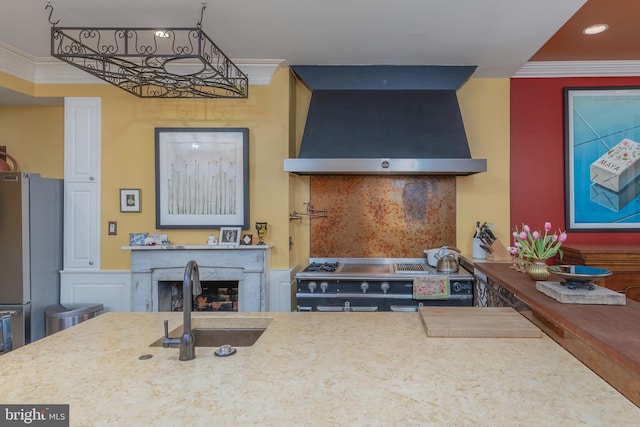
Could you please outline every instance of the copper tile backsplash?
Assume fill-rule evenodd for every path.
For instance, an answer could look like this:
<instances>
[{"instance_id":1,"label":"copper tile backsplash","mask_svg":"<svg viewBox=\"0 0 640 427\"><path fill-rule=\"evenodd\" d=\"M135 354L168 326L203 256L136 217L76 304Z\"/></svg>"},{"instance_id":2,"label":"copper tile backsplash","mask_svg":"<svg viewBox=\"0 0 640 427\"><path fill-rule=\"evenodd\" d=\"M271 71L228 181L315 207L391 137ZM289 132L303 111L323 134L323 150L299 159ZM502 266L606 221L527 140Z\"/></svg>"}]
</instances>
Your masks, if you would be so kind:
<instances>
[{"instance_id":1,"label":"copper tile backsplash","mask_svg":"<svg viewBox=\"0 0 640 427\"><path fill-rule=\"evenodd\" d=\"M454 246L456 241L455 177L347 176L311 176L310 181L311 204L316 209L328 209L327 218L311 218L311 257L347 257L376 258L381 257L404 258L420 258L425 256L422 250L446 245Z\"/></svg>"}]
</instances>

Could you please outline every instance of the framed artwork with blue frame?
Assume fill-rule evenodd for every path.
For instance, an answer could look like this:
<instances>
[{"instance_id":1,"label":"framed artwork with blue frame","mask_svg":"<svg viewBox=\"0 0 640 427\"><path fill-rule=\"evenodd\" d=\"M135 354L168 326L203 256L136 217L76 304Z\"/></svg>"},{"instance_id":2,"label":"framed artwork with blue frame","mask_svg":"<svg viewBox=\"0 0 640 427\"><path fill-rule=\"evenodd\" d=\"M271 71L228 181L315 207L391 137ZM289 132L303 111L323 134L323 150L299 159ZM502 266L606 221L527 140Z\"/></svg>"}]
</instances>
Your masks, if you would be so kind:
<instances>
[{"instance_id":1,"label":"framed artwork with blue frame","mask_svg":"<svg viewBox=\"0 0 640 427\"><path fill-rule=\"evenodd\" d=\"M640 87L564 87L565 129L565 224L567 231L640 231Z\"/></svg>"}]
</instances>

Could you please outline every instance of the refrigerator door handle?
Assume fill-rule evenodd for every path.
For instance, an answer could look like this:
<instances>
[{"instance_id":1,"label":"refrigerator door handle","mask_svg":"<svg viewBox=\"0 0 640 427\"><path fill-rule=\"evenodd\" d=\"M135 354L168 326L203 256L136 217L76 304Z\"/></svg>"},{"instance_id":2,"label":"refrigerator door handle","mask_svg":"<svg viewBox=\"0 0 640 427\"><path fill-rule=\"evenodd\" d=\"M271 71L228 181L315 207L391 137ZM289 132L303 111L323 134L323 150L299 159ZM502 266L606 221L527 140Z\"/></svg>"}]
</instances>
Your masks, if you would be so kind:
<instances>
[{"instance_id":1,"label":"refrigerator door handle","mask_svg":"<svg viewBox=\"0 0 640 427\"><path fill-rule=\"evenodd\" d=\"M0 331L2 334L2 340L0 343L0 353L6 353L13 350L12 334L11 323L11 316L18 313L15 311L5 311L0 313Z\"/></svg>"}]
</instances>

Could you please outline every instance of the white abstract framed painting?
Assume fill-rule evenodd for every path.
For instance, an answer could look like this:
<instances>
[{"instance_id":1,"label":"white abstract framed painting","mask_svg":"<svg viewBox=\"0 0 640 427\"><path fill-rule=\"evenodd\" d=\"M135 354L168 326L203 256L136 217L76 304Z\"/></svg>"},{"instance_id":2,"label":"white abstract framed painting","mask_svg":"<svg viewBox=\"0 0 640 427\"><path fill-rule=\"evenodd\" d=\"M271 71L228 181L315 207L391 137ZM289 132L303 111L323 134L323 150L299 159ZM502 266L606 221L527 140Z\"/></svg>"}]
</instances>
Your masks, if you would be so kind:
<instances>
[{"instance_id":1,"label":"white abstract framed painting","mask_svg":"<svg viewBox=\"0 0 640 427\"><path fill-rule=\"evenodd\" d=\"M184 228L205 229L236 226L244 228L248 228L249 208L248 181L248 128L155 128L156 192L156 229L180 229Z\"/></svg>"}]
</instances>

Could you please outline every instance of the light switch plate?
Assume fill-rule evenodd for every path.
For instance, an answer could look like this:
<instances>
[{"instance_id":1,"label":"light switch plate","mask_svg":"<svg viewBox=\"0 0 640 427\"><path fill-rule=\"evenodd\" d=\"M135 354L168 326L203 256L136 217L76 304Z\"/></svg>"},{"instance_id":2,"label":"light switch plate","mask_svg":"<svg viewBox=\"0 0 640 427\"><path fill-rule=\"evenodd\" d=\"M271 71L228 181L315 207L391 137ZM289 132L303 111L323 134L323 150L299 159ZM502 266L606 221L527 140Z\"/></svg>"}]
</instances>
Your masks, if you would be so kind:
<instances>
[{"instance_id":1,"label":"light switch plate","mask_svg":"<svg viewBox=\"0 0 640 427\"><path fill-rule=\"evenodd\" d=\"M109 221L108 224L108 235L117 235L117 222L115 221Z\"/></svg>"}]
</instances>

